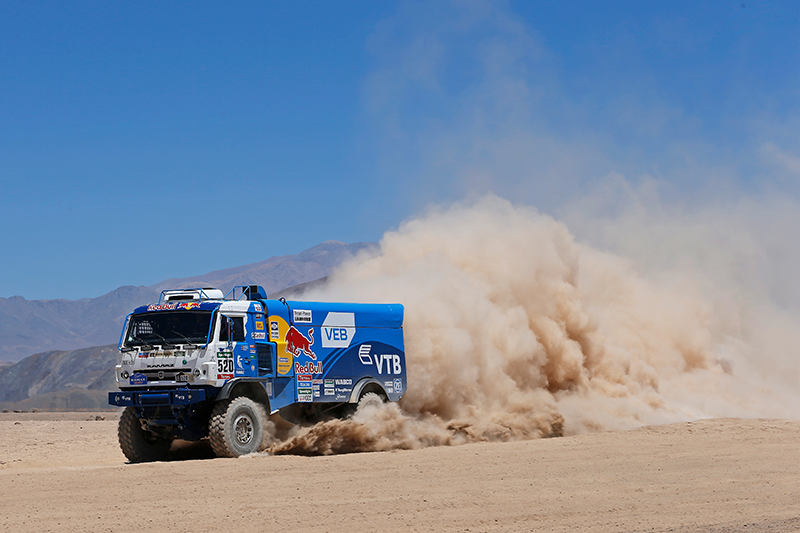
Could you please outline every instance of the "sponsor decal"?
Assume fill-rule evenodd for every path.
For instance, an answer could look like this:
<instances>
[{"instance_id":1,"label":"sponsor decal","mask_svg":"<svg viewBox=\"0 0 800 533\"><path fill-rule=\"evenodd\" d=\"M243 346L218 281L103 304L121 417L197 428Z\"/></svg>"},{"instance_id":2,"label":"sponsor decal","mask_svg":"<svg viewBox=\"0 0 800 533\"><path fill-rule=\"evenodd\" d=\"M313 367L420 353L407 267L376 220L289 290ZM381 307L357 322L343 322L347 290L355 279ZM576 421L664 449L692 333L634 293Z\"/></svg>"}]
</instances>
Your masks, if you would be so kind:
<instances>
[{"instance_id":1,"label":"sponsor decal","mask_svg":"<svg viewBox=\"0 0 800 533\"><path fill-rule=\"evenodd\" d=\"M257 321L255 322L256 330L263 331L264 329L264 322L262 321Z\"/></svg>"},{"instance_id":2,"label":"sponsor decal","mask_svg":"<svg viewBox=\"0 0 800 533\"><path fill-rule=\"evenodd\" d=\"M345 348L349 346L355 334L356 330L355 326L354 313L329 312L327 315L321 327L322 339L322 347Z\"/></svg>"},{"instance_id":3,"label":"sponsor decal","mask_svg":"<svg viewBox=\"0 0 800 533\"><path fill-rule=\"evenodd\" d=\"M172 302L174 303L152 304L148 306L147 311L179 310L183 310L200 309L200 303L194 302L186 302L182 303Z\"/></svg>"},{"instance_id":4,"label":"sponsor decal","mask_svg":"<svg viewBox=\"0 0 800 533\"><path fill-rule=\"evenodd\" d=\"M252 334L252 338L255 340L265 340L265 333L263 332L253 332Z\"/></svg>"},{"instance_id":5,"label":"sponsor decal","mask_svg":"<svg viewBox=\"0 0 800 533\"><path fill-rule=\"evenodd\" d=\"M262 308L261 304L257 303L254 304L254 309L259 312L263 311L262 310Z\"/></svg>"},{"instance_id":6,"label":"sponsor decal","mask_svg":"<svg viewBox=\"0 0 800 533\"><path fill-rule=\"evenodd\" d=\"M185 357L186 353L185 351L179 351L166 350L160 351L149 352L149 357L153 358L158 357ZM140 356L145 358L148 356L140 354Z\"/></svg>"},{"instance_id":7,"label":"sponsor decal","mask_svg":"<svg viewBox=\"0 0 800 533\"><path fill-rule=\"evenodd\" d=\"M387 387L386 390L387 393L393 393L394 391L395 390L391 387Z\"/></svg>"},{"instance_id":8,"label":"sponsor decal","mask_svg":"<svg viewBox=\"0 0 800 533\"><path fill-rule=\"evenodd\" d=\"M131 375L129 379L130 385L142 385L147 384L147 378L144 374L138 373L136 373Z\"/></svg>"},{"instance_id":9,"label":"sponsor decal","mask_svg":"<svg viewBox=\"0 0 800 533\"><path fill-rule=\"evenodd\" d=\"M263 317L263 315L261 314L256 314L255 317L257 319L262 319Z\"/></svg>"},{"instance_id":10,"label":"sponsor decal","mask_svg":"<svg viewBox=\"0 0 800 533\"><path fill-rule=\"evenodd\" d=\"M150 311L173 310L177 308L178 304L176 303L165 303L163 304L152 304L148 306L147 310Z\"/></svg>"},{"instance_id":11,"label":"sponsor decal","mask_svg":"<svg viewBox=\"0 0 800 533\"><path fill-rule=\"evenodd\" d=\"M312 314L311 310L295 309L293 311L293 322L298 323L305 323L309 324L312 323Z\"/></svg>"},{"instance_id":12,"label":"sponsor decal","mask_svg":"<svg viewBox=\"0 0 800 533\"><path fill-rule=\"evenodd\" d=\"M335 385L348 386L352 386L352 381L354 380L347 378L349 379L335 379L334 381Z\"/></svg>"},{"instance_id":13,"label":"sponsor decal","mask_svg":"<svg viewBox=\"0 0 800 533\"><path fill-rule=\"evenodd\" d=\"M321 385L323 382L323 380L318 378L314 378L316 379L313 379L313 384L316 385Z\"/></svg>"},{"instance_id":14,"label":"sponsor decal","mask_svg":"<svg viewBox=\"0 0 800 533\"><path fill-rule=\"evenodd\" d=\"M233 379L234 375L232 374L217 374L217 380L224 380Z\"/></svg>"},{"instance_id":15,"label":"sponsor decal","mask_svg":"<svg viewBox=\"0 0 800 533\"><path fill-rule=\"evenodd\" d=\"M372 365L372 360L370 355L371 345L365 344L359 347L359 358L362 364L367 365Z\"/></svg>"},{"instance_id":16,"label":"sponsor decal","mask_svg":"<svg viewBox=\"0 0 800 533\"><path fill-rule=\"evenodd\" d=\"M332 388L325 388L323 393L324 393L325 396L332 396L335 394L335 390Z\"/></svg>"},{"instance_id":17,"label":"sponsor decal","mask_svg":"<svg viewBox=\"0 0 800 533\"><path fill-rule=\"evenodd\" d=\"M297 391L298 398L298 402L303 402L307 403L313 401L313 392L312 388L308 387L304 387L302 388L298 388Z\"/></svg>"},{"instance_id":18,"label":"sponsor decal","mask_svg":"<svg viewBox=\"0 0 800 533\"><path fill-rule=\"evenodd\" d=\"M399 394L400 393L402 392L402 379L395 379L394 382L394 386L395 392Z\"/></svg>"},{"instance_id":19,"label":"sponsor decal","mask_svg":"<svg viewBox=\"0 0 800 533\"><path fill-rule=\"evenodd\" d=\"M290 358L288 357L278 357L278 363L281 364L279 363L289 364L290 360Z\"/></svg>"},{"instance_id":20,"label":"sponsor decal","mask_svg":"<svg viewBox=\"0 0 800 533\"><path fill-rule=\"evenodd\" d=\"M334 380L332 379L324 379L324 383L325 387L332 387L334 384Z\"/></svg>"},{"instance_id":21,"label":"sponsor decal","mask_svg":"<svg viewBox=\"0 0 800 533\"><path fill-rule=\"evenodd\" d=\"M320 391L318 387L316 387L313 389L314 393L314 397L320 397Z\"/></svg>"},{"instance_id":22,"label":"sponsor decal","mask_svg":"<svg viewBox=\"0 0 800 533\"><path fill-rule=\"evenodd\" d=\"M299 383L299 386L303 386L300 382L308 382L307 386L310 386L312 381L312 376L309 374L299 374L296 376Z\"/></svg>"},{"instance_id":23,"label":"sponsor decal","mask_svg":"<svg viewBox=\"0 0 800 533\"><path fill-rule=\"evenodd\" d=\"M276 340L280 339L279 328L279 323L276 321L271 321L270 324L270 335L271 339Z\"/></svg>"},{"instance_id":24,"label":"sponsor decal","mask_svg":"<svg viewBox=\"0 0 800 533\"><path fill-rule=\"evenodd\" d=\"M148 358L149 356L149 352L142 352L138 353L138 358Z\"/></svg>"},{"instance_id":25,"label":"sponsor decal","mask_svg":"<svg viewBox=\"0 0 800 533\"><path fill-rule=\"evenodd\" d=\"M393 387L393 382L391 381L385 381L383 384L385 388L392 387Z\"/></svg>"},{"instance_id":26,"label":"sponsor decal","mask_svg":"<svg viewBox=\"0 0 800 533\"><path fill-rule=\"evenodd\" d=\"M307 374L323 374L323 362L312 363L314 362L309 362L303 365L297 362L294 363L295 373L298 374L302 373Z\"/></svg>"},{"instance_id":27,"label":"sponsor decal","mask_svg":"<svg viewBox=\"0 0 800 533\"><path fill-rule=\"evenodd\" d=\"M366 344L359 347L359 358L362 364L367 365L374 365L379 375L387 374L388 375L394 374L395 375L402 374L402 368L399 354L370 354L371 346Z\"/></svg>"},{"instance_id":28,"label":"sponsor decal","mask_svg":"<svg viewBox=\"0 0 800 533\"><path fill-rule=\"evenodd\" d=\"M308 338L303 335L300 331L291 325L285 337L286 347L286 352L298 356L304 354L312 359L316 360L316 355L311 349L311 347L314 343L313 332L313 328L308 328Z\"/></svg>"}]
</instances>

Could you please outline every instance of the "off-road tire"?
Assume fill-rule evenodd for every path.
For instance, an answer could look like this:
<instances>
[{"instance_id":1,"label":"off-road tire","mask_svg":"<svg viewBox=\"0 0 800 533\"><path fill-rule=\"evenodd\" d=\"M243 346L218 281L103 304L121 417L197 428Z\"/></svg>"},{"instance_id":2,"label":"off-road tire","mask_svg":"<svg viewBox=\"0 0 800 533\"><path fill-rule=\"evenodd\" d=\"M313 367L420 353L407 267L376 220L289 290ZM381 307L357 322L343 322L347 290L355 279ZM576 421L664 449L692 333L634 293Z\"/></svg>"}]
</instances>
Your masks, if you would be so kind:
<instances>
[{"instance_id":1,"label":"off-road tire","mask_svg":"<svg viewBox=\"0 0 800 533\"><path fill-rule=\"evenodd\" d=\"M341 419L351 419L356 413L361 406L374 405L379 406L386 402L387 400L382 394L374 392L361 393L358 403L352 403L344 404L341 411Z\"/></svg>"},{"instance_id":2,"label":"off-road tire","mask_svg":"<svg viewBox=\"0 0 800 533\"><path fill-rule=\"evenodd\" d=\"M172 440L163 438L143 429L134 408L130 406L125 408L120 418L118 428L118 435L120 447L126 458L132 463L162 461L169 459L169 454Z\"/></svg>"},{"instance_id":3,"label":"off-road tire","mask_svg":"<svg viewBox=\"0 0 800 533\"><path fill-rule=\"evenodd\" d=\"M258 451L263 449L265 425L267 419L266 412L263 406L247 397L241 396L230 400L219 401L212 411L209 424L209 434L211 447L218 457L237 457Z\"/></svg>"},{"instance_id":4,"label":"off-road tire","mask_svg":"<svg viewBox=\"0 0 800 533\"><path fill-rule=\"evenodd\" d=\"M362 395L357 405L357 409L361 409L365 407L372 406L380 407L386 400L379 394L374 392L369 392Z\"/></svg>"}]
</instances>

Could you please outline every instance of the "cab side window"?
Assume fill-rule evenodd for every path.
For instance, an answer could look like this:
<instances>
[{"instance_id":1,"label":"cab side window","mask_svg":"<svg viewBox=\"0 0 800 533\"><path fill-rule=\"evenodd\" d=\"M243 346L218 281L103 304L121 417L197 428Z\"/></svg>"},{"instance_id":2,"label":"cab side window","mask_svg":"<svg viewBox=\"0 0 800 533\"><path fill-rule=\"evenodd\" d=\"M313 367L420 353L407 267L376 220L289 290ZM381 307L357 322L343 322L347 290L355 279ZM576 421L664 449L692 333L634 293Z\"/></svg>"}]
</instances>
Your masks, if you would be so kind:
<instances>
[{"instance_id":1,"label":"cab side window","mask_svg":"<svg viewBox=\"0 0 800 533\"><path fill-rule=\"evenodd\" d=\"M220 329L219 340L226 342L230 341L235 342L245 342L244 323L244 317L229 317L224 315L220 315ZM232 328L232 339L229 339L228 330Z\"/></svg>"}]
</instances>

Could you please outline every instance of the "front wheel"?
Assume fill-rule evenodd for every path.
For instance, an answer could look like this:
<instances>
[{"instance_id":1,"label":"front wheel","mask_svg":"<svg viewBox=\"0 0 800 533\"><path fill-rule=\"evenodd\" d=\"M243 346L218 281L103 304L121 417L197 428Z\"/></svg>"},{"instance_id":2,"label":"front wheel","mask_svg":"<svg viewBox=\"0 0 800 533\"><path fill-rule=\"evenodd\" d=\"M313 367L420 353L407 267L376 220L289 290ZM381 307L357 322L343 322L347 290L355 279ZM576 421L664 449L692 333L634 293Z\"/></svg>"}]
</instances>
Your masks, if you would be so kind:
<instances>
[{"instance_id":1,"label":"front wheel","mask_svg":"<svg viewBox=\"0 0 800 533\"><path fill-rule=\"evenodd\" d=\"M249 398L241 396L229 401L220 401L213 409L209 424L209 436L212 449L218 457L237 457L258 451L262 446L264 434L266 415L264 408Z\"/></svg>"},{"instance_id":2,"label":"front wheel","mask_svg":"<svg viewBox=\"0 0 800 533\"><path fill-rule=\"evenodd\" d=\"M119 420L118 433L120 447L123 453L131 463L158 461L168 460L172 440L163 438L142 428L142 424L136 414L134 407L129 406L125 408Z\"/></svg>"}]
</instances>

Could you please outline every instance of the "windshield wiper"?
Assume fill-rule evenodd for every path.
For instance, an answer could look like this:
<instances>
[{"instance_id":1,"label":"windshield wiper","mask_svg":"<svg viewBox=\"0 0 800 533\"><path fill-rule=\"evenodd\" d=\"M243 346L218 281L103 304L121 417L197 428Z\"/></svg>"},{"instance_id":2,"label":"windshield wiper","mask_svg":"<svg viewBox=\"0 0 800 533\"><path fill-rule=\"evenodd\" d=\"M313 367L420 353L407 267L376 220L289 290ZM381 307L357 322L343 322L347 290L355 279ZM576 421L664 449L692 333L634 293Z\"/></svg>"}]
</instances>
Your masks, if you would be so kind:
<instances>
[{"instance_id":1,"label":"windshield wiper","mask_svg":"<svg viewBox=\"0 0 800 533\"><path fill-rule=\"evenodd\" d=\"M172 343L171 343L164 337L157 333L153 332L148 334L151 335L155 336L159 338L163 341L163 346L172 346Z\"/></svg>"},{"instance_id":2,"label":"windshield wiper","mask_svg":"<svg viewBox=\"0 0 800 533\"><path fill-rule=\"evenodd\" d=\"M171 332L181 337L187 341L186 344L190 345L196 343L194 343L187 337L185 335L174 329L172 329Z\"/></svg>"},{"instance_id":3,"label":"windshield wiper","mask_svg":"<svg viewBox=\"0 0 800 533\"><path fill-rule=\"evenodd\" d=\"M137 335L133 335L130 337L134 340L138 340L142 343L139 347L146 348L144 347L151 348L155 345L153 345Z\"/></svg>"}]
</instances>

